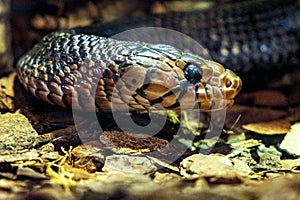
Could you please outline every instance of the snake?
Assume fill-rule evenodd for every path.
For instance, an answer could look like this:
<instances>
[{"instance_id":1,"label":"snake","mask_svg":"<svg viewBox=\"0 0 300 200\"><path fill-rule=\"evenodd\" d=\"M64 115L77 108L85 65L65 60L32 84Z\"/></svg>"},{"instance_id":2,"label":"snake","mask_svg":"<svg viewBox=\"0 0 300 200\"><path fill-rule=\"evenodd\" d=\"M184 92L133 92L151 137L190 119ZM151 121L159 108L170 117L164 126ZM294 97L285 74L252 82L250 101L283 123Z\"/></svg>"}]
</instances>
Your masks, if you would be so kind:
<instances>
[{"instance_id":1,"label":"snake","mask_svg":"<svg viewBox=\"0 0 300 200\"><path fill-rule=\"evenodd\" d=\"M165 14L152 15L135 19L123 20L110 23L100 23L89 26L70 29L52 33L46 36L17 62L17 74L22 85L34 96L50 104L54 104L66 108L70 107L82 110L92 110L96 108L103 112L122 111L126 110L135 111L146 111L151 108L160 109L199 109L205 111L210 111L225 108L233 104L235 98L242 88L242 80L251 86L263 82L263 77L272 76L300 63L299 50L299 32L300 22L299 5L297 1L289 0L283 1L279 0L271 1L260 0L256 1L245 1L221 5L204 11L182 12L173 12ZM154 44L138 41L125 41L108 38L114 34L132 28L149 26L167 28L179 31L188 35L196 40L208 49L212 58L211 60L204 58L200 55L165 44Z\"/></svg>"}]
</instances>

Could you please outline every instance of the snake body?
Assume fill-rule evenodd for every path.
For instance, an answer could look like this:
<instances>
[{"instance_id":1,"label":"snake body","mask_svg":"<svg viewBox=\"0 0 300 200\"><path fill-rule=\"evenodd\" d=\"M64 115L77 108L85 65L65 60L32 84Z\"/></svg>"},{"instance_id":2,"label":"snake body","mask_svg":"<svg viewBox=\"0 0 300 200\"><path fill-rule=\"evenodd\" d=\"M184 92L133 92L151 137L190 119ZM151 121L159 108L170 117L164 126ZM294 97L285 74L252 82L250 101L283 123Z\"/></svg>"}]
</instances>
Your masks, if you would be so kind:
<instances>
[{"instance_id":1,"label":"snake body","mask_svg":"<svg viewBox=\"0 0 300 200\"><path fill-rule=\"evenodd\" d=\"M260 88L263 84L268 83L270 79L280 77L285 71L293 69L300 66L300 5L299 0L245 0L240 2L224 4L201 11L183 12L174 12L167 14L148 16L142 18L123 20L105 24L101 23L97 23L91 26L79 28L74 30L82 33L93 34L109 37L117 33L130 29L141 27L161 27L176 30L191 37L208 49L212 60L216 61L235 72L242 78L245 88Z\"/></svg>"},{"instance_id":2,"label":"snake body","mask_svg":"<svg viewBox=\"0 0 300 200\"><path fill-rule=\"evenodd\" d=\"M98 36L109 36L125 29L143 26L156 26L178 30L191 36L209 49L213 59L236 71L249 81L260 81L261 71L279 71L285 67L299 64L299 37L300 17L298 4L294 1L276 1L272 2L256 1L235 3L200 12L174 13L150 16L134 20L94 25L50 34L19 60L17 67L20 82L35 96L49 103L65 107L70 107L88 110L92 109L95 102L99 109L106 112L125 110L147 110L151 107L163 107L169 109L181 109L198 107L203 110L219 109L232 104L234 98L241 89L241 79L230 70L215 62L207 60L192 53L188 53L168 45L152 44L135 41L120 41Z\"/></svg>"},{"instance_id":3,"label":"snake body","mask_svg":"<svg viewBox=\"0 0 300 200\"><path fill-rule=\"evenodd\" d=\"M230 70L226 70L219 64L195 55L181 51L169 45L151 44L139 42L121 41L91 35L62 33L57 32L46 36L42 42L34 47L31 51L20 59L18 63L18 74L21 82L34 96L51 104L56 104L62 107L70 107L77 109L92 110L95 102L102 112L121 111L132 110L148 111L150 107L161 106L168 109L192 109L197 106L203 110L219 109L232 104L234 98L241 88L241 79Z\"/></svg>"}]
</instances>

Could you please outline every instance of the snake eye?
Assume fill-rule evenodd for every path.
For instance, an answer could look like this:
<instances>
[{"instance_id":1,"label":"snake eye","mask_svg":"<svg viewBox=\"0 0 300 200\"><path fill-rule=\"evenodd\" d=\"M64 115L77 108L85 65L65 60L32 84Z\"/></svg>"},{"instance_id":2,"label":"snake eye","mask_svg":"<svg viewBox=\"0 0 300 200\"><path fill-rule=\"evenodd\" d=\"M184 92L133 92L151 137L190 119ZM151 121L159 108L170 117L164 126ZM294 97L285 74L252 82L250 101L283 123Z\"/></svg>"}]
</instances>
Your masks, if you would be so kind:
<instances>
[{"instance_id":1,"label":"snake eye","mask_svg":"<svg viewBox=\"0 0 300 200\"><path fill-rule=\"evenodd\" d=\"M184 75L187 80L193 84L195 84L201 80L202 76L202 72L200 68L192 64L187 64L184 69Z\"/></svg>"}]
</instances>

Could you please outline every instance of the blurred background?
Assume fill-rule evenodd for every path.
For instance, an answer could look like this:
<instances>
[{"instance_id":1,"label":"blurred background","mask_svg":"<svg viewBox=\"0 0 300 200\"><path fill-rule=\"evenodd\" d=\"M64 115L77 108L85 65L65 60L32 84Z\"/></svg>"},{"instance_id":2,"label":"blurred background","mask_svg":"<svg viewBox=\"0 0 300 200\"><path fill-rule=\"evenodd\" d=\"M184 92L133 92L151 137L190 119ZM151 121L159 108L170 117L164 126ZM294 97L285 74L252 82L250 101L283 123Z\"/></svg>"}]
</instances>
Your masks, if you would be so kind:
<instances>
[{"instance_id":1,"label":"blurred background","mask_svg":"<svg viewBox=\"0 0 300 200\"><path fill-rule=\"evenodd\" d=\"M13 70L13 65L19 57L25 53L45 35L56 30L80 26L84 26L99 22L110 22L119 19L131 17L137 17L160 13L165 13L175 11L188 11L206 9L216 5L229 2L229 0L206 0L201 1L197 0L184 1L162 0L145 0L143 1L135 0L51 0L0 0L0 75L7 74Z\"/></svg>"}]
</instances>

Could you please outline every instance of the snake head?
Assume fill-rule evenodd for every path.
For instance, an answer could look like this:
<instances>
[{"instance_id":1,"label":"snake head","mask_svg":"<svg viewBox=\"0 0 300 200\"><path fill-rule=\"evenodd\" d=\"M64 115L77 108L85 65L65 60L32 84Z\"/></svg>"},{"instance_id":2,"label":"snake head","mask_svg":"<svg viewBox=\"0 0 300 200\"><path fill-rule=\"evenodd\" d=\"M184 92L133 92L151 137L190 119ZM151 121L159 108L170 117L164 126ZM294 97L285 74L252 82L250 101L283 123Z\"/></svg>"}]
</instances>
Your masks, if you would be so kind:
<instances>
[{"instance_id":1,"label":"snake head","mask_svg":"<svg viewBox=\"0 0 300 200\"><path fill-rule=\"evenodd\" d=\"M242 81L235 73L228 69L225 69L221 64L208 60L203 59L201 58L198 62L186 63L183 69L184 75L186 80L192 85L191 89L187 91L186 96L194 92L195 92L196 96L196 100L198 104L199 109L203 111L208 111L219 110L232 105L236 96L240 91L242 87Z\"/></svg>"},{"instance_id":2,"label":"snake head","mask_svg":"<svg viewBox=\"0 0 300 200\"><path fill-rule=\"evenodd\" d=\"M225 69L221 64L208 60L193 54L180 51L171 46L165 45L155 46L151 44L151 48L143 48L131 58L136 63L144 67L133 67L135 71L140 68L142 72L134 72L130 77L132 79L136 73L140 76L134 80L142 79L137 87L137 94L148 101L148 104L154 106L161 106L167 109L179 110L198 109L205 111L211 111L223 109L233 104L235 96L240 92L242 85L241 79L229 69ZM135 104L142 104L141 101L136 101Z\"/></svg>"},{"instance_id":3,"label":"snake head","mask_svg":"<svg viewBox=\"0 0 300 200\"><path fill-rule=\"evenodd\" d=\"M225 69L221 64L208 60L194 54L183 52L169 45L152 45L149 47L144 47L137 51L131 59L135 63L140 67L133 67L133 72L125 82L129 83L132 77L137 77L133 80L140 80L138 85L134 82L137 89L137 95L135 96L135 103L129 106L145 104L141 101L136 99L143 99L147 101L147 105L156 106L161 106L167 109L180 110L198 109L205 111L211 111L223 109L233 104L235 96L240 92L242 85L241 79L229 69Z\"/></svg>"}]
</instances>

